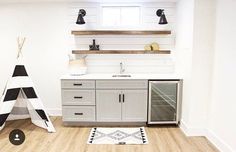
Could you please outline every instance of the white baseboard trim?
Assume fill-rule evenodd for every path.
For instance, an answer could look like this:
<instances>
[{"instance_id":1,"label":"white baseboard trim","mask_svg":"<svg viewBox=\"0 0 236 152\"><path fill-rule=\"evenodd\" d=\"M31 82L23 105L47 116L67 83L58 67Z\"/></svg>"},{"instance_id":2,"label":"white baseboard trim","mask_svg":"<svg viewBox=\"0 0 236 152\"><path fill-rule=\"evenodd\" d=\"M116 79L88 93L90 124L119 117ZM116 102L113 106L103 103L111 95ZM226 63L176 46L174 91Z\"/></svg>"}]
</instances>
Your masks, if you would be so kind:
<instances>
[{"instance_id":1,"label":"white baseboard trim","mask_svg":"<svg viewBox=\"0 0 236 152\"><path fill-rule=\"evenodd\" d=\"M232 148L216 135L215 133L208 129L202 128L197 128L189 127L182 119L179 126L182 131L183 131L186 136L203 136L207 138L219 151L224 152L235 152Z\"/></svg>"},{"instance_id":2,"label":"white baseboard trim","mask_svg":"<svg viewBox=\"0 0 236 152\"><path fill-rule=\"evenodd\" d=\"M48 111L49 116L62 116L62 110L60 109L46 109L47 113Z\"/></svg>"},{"instance_id":3,"label":"white baseboard trim","mask_svg":"<svg viewBox=\"0 0 236 152\"><path fill-rule=\"evenodd\" d=\"M209 130L208 129L206 136L207 139L219 150L223 152L235 152L232 148L221 139L213 132Z\"/></svg>"},{"instance_id":4,"label":"white baseboard trim","mask_svg":"<svg viewBox=\"0 0 236 152\"><path fill-rule=\"evenodd\" d=\"M179 128L180 126L180 129L184 132L186 136L205 136L207 131L205 128L203 128L189 127L182 119L180 122Z\"/></svg>"}]
</instances>

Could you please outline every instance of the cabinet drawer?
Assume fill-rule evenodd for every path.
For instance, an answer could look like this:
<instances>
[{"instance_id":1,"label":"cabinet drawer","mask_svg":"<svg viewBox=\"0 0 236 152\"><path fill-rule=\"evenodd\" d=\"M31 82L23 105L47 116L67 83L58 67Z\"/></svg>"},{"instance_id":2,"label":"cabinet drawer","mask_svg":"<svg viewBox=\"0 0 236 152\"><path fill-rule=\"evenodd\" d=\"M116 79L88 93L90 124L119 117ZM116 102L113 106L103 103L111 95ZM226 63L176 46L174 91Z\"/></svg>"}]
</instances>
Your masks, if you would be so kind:
<instances>
[{"instance_id":1,"label":"cabinet drawer","mask_svg":"<svg viewBox=\"0 0 236 152\"><path fill-rule=\"evenodd\" d=\"M62 80L61 83L61 87L64 88L80 89L95 89L95 81L89 81L73 80Z\"/></svg>"},{"instance_id":2,"label":"cabinet drawer","mask_svg":"<svg viewBox=\"0 0 236 152\"><path fill-rule=\"evenodd\" d=\"M63 117L63 121L95 121L95 106L63 106L63 111L62 109Z\"/></svg>"},{"instance_id":3,"label":"cabinet drawer","mask_svg":"<svg viewBox=\"0 0 236 152\"><path fill-rule=\"evenodd\" d=\"M133 81L129 80L97 80L96 83L96 88L99 89L147 89L148 85L148 82L145 80L131 80Z\"/></svg>"},{"instance_id":4,"label":"cabinet drawer","mask_svg":"<svg viewBox=\"0 0 236 152\"><path fill-rule=\"evenodd\" d=\"M62 90L62 104L65 105L95 105L95 90Z\"/></svg>"}]
</instances>

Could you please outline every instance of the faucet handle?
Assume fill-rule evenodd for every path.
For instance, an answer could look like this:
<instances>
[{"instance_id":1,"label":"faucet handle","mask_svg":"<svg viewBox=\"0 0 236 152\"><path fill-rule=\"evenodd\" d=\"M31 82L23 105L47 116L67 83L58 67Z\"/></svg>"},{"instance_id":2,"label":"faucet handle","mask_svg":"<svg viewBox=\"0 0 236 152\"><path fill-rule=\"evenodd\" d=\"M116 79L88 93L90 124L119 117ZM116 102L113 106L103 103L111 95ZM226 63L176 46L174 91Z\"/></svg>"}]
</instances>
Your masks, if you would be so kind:
<instances>
[{"instance_id":1,"label":"faucet handle","mask_svg":"<svg viewBox=\"0 0 236 152\"><path fill-rule=\"evenodd\" d=\"M125 72L125 69L122 69L122 73Z\"/></svg>"},{"instance_id":2,"label":"faucet handle","mask_svg":"<svg viewBox=\"0 0 236 152\"><path fill-rule=\"evenodd\" d=\"M120 64L120 74L122 74L125 70L123 67L123 63L121 61Z\"/></svg>"}]
</instances>

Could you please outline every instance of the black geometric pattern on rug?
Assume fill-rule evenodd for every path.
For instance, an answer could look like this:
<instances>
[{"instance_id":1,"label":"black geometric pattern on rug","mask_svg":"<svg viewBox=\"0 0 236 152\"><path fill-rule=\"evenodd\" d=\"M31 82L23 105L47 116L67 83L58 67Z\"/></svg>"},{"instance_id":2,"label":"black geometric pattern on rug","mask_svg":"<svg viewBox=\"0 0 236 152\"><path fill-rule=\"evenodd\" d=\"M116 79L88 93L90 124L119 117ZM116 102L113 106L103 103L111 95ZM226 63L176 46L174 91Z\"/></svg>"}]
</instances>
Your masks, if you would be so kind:
<instances>
[{"instance_id":1,"label":"black geometric pattern on rug","mask_svg":"<svg viewBox=\"0 0 236 152\"><path fill-rule=\"evenodd\" d=\"M96 130L95 137L94 135L94 140L101 138L107 135L101 132Z\"/></svg>"},{"instance_id":2,"label":"black geometric pattern on rug","mask_svg":"<svg viewBox=\"0 0 236 152\"><path fill-rule=\"evenodd\" d=\"M107 135L99 131L97 131L97 128L93 128L93 129L90 139L89 143L91 143L95 140L100 139L98 138L102 138Z\"/></svg>"},{"instance_id":3,"label":"black geometric pattern on rug","mask_svg":"<svg viewBox=\"0 0 236 152\"><path fill-rule=\"evenodd\" d=\"M133 136L130 134L128 134L122 131L118 130L116 130L116 131L109 134L107 136L111 138L111 139L118 140L119 141L124 139L130 136Z\"/></svg>"},{"instance_id":4,"label":"black geometric pattern on rug","mask_svg":"<svg viewBox=\"0 0 236 152\"><path fill-rule=\"evenodd\" d=\"M145 137L145 136L143 128L140 128L140 131L143 143L146 143L147 141Z\"/></svg>"},{"instance_id":5,"label":"black geometric pattern on rug","mask_svg":"<svg viewBox=\"0 0 236 152\"><path fill-rule=\"evenodd\" d=\"M135 132L131 135L137 139L142 140L141 132L139 131Z\"/></svg>"},{"instance_id":6,"label":"black geometric pattern on rug","mask_svg":"<svg viewBox=\"0 0 236 152\"><path fill-rule=\"evenodd\" d=\"M91 136L89 140L89 143L92 143L94 139L97 128L92 128L92 132Z\"/></svg>"},{"instance_id":7,"label":"black geometric pattern on rug","mask_svg":"<svg viewBox=\"0 0 236 152\"><path fill-rule=\"evenodd\" d=\"M131 137L135 138L141 141L142 141L143 144L147 143L147 140L145 134L145 130L143 128L139 128L139 131L134 132L130 134L125 132L118 129L108 134L98 131L97 128L92 128L90 137L88 142L91 144L96 140L104 137L107 137L114 140L118 141L118 143L120 143L127 144L121 140L124 140L126 138Z\"/></svg>"}]
</instances>

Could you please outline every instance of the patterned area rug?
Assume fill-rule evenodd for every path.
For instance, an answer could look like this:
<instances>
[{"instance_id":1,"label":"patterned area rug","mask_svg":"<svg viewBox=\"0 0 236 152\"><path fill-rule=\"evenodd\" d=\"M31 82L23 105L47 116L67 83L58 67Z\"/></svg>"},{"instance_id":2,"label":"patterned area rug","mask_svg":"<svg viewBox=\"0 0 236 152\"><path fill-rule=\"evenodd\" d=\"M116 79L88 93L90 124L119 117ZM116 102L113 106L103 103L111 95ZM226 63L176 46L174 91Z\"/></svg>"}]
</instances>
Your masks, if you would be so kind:
<instances>
[{"instance_id":1,"label":"patterned area rug","mask_svg":"<svg viewBox=\"0 0 236 152\"><path fill-rule=\"evenodd\" d=\"M118 144L122 145L129 144L148 144L148 142L147 135L146 135L144 127L139 127L141 128L92 128L90 134L87 144Z\"/></svg>"}]
</instances>

